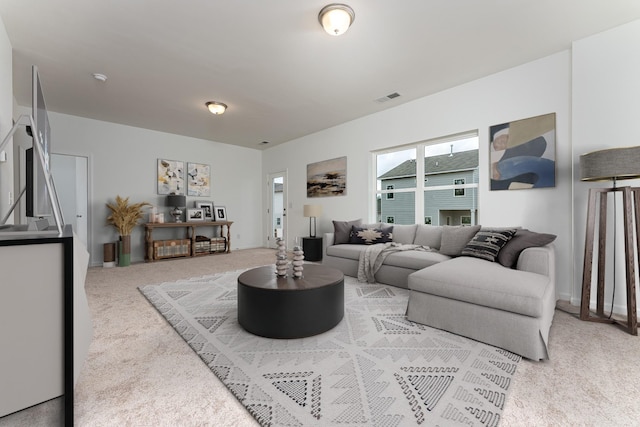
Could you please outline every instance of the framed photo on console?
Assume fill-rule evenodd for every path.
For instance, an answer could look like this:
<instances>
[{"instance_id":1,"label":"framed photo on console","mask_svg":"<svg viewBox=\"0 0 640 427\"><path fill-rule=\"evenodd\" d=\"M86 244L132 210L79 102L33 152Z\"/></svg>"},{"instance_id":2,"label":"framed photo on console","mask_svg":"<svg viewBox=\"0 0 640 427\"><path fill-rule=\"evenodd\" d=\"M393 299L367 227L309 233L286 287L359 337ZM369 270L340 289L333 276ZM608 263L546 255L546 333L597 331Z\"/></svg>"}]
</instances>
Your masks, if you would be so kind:
<instances>
[{"instance_id":1,"label":"framed photo on console","mask_svg":"<svg viewBox=\"0 0 640 427\"><path fill-rule=\"evenodd\" d=\"M227 218L226 207L222 206L216 206L215 209L215 221L227 221Z\"/></svg>"},{"instance_id":2,"label":"framed photo on console","mask_svg":"<svg viewBox=\"0 0 640 427\"><path fill-rule=\"evenodd\" d=\"M204 220L207 221L213 221L213 202L211 202L197 201L195 204L196 208L201 208L204 212Z\"/></svg>"},{"instance_id":3,"label":"framed photo on console","mask_svg":"<svg viewBox=\"0 0 640 427\"><path fill-rule=\"evenodd\" d=\"M186 218L187 222L199 222L204 221L204 210L200 208L188 208L186 214Z\"/></svg>"}]
</instances>

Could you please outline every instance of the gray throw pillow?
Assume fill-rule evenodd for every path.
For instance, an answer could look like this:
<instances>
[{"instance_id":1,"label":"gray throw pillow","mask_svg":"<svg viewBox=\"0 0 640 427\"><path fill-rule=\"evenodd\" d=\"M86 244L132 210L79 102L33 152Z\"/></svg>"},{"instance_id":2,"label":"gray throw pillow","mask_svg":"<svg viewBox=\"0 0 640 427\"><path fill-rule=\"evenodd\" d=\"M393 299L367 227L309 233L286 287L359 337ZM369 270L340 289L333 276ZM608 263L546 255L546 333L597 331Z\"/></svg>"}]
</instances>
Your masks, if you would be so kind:
<instances>
[{"instance_id":1,"label":"gray throw pillow","mask_svg":"<svg viewBox=\"0 0 640 427\"><path fill-rule=\"evenodd\" d=\"M481 228L481 225L475 225L473 226L443 226L440 249L440 253L449 256L459 256L467 244Z\"/></svg>"},{"instance_id":2,"label":"gray throw pillow","mask_svg":"<svg viewBox=\"0 0 640 427\"><path fill-rule=\"evenodd\" d=\"M552 242L556 239L556 236L552 234L540 233L533 232L526 229L519 229L516 233L498 253L497 261L502 265L508 268L512 268L516 265L519 255L525 249L531 247L539 247L544 246Z\"/></svg>"},{"instance_id":3,"label":"gray throw pillow","mask_svg":"<svg viewBox=\"0 0 640 427\"><path fill-rule=\"evenodd\" d=\"M416 233L413 244L426 246L439 251L441 244L443 226L426 225L417 225Z\"/></svg>"},{"instance_id":4,"label":"gray throw pillow","mask_svg":"<svg viewBox=\"0 0 640 427\"><path fill-rule=\"evenodd\" d=\"M349 243L349 239L352 226L356 225L357 226L361 225L362 221L360 218L356 220L348 221L333 221L334 229L334 244L344 244Z\"/></svg>"},{"instance_id":5,"label":"gray throw pillow","mask_svg":"<svg viewBox=\"0 0 640 427\"><path fill-rule=\"evenodd\" d=\"M461 256L468 256L483 259L491 262L495 262L500 251L512 238L516 234L516 229L481 229L469 242L461 252Z\"/></svg>"},{"instance_id":6,"label":"gray throw pillow","mask_svg":"<svg viewBox=\"0 0 640 427\"><path fill-rule=\"evenodd\" d=\"M415 236L417 224L413 224L409 225L395 224L393 227L393 241L398 243L405 244L413 244ZM383 227L388 226L388 224L384 224Z\"/></svg>"}]
</instances>

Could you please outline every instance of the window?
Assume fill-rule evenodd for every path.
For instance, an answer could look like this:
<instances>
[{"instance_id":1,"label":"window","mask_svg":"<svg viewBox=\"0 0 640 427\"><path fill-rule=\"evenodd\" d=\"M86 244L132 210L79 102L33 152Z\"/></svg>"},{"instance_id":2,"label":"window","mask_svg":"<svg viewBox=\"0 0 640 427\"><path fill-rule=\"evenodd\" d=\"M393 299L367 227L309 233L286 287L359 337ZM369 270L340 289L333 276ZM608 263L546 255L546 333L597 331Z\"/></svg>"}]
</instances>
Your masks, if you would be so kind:
<instances>
[{"instance_id":1,"label":"window","mask_svg":"<svg viewBox=\"0 0 640 427\"><path fill-rule=\"evenodd\" d=\"M276 219L276 225L279 226L281 225L281 219L282 218L278 217Z\"/></svg>"},{"instance_id":2,"label":"window","mask_svg":"<svg viewBox=\"0 0 640 427\"><path fill-rule=\"evenodd\" d=\"M395 222L395 217L393 216L387 216L385 222L390 224L394 224Z\"/></svg>"},{"instance_id":3,"label":"window","mask_svg":"<svg viewBox=\"0 0 640 427\"><path fill-rule=\"evenodd\" d=\"M386 194L386 199L389 200L393 200L394 198L394 193L391 192ZM394 185L387 185L386 188L388 190L392 190L394 189Z\"/></svg>"},{"instance_id":4,"label":"window","mask_svg":"<svg viewBox=\"0 0 640 427\"><path fill-rule=\"evenodd\" d=\"M469 216L461 216L461 225L471 225L471 217Z\"/></svg>"},{"instance_id":5,"label":"window","mask_svg":"<svg viewBox=\"0 0 640 427\"><path fill-rule=\"evenodd\" d=\"M458 197L465 196L465 189L463 188L454 188L454 197ZM461 179L454 179L453 182L454 186L458 186L466 184L465 183L465 179L463 178L459 178Z\"/></svg>"},{"instance_id":6,"label":"window","mask_svg":"<svg viewBox=\"0 0 640 427\"><path fill-rule=\"evenodd\" d=\"M372 153L375 174L373 198L370 202L375 208L377 222L392 216L395 224L411 224L420 223L419 217L429 224L460 223L462 216L468 217L471 224L478 224L477 200L478 188L478 156L479 142L478 133L474 131L398 147L394 147Z\"/></svg>"}]
</instances>

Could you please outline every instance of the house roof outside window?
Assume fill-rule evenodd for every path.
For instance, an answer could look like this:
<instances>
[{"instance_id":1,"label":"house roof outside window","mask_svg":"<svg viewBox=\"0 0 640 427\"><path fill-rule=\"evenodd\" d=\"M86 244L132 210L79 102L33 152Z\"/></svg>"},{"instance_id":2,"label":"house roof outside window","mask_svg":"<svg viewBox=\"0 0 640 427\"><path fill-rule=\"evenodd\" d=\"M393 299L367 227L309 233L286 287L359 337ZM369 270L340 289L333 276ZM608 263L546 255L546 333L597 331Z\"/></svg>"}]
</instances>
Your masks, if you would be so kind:
<instances>
[{"instance_id":1,"label":"house roof outside window","mask_svg":"<svg viewBox=\"0 0 640 427\"><path fill-rule=\"evenodd\" d=\"M478 167L478 149L453 153L453 155L447 154L425 157L425 176L468 170L474 169ZM398 165L377 178L383 180L411 177L416 176L416 162L413 158Z\"/></svg>"}]
</instances>

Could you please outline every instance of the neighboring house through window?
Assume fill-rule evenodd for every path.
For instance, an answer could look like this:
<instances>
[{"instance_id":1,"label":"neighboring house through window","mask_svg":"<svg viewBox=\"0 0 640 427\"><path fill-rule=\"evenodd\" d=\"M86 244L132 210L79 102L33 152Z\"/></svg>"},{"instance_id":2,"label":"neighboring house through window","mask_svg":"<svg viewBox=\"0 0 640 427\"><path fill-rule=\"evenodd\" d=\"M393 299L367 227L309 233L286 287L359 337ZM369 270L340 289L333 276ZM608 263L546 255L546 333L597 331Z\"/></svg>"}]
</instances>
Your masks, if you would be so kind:
<instances>
[{"instance_id":1,"label":"neighboring house through window","mask_svg":"<svg viewBox=\"0 0 640 427\"><path fill-rule=\"evenodd\" d=\"M376 175L374 197L370 202L375 208L377 222L393 216L394 224L413 224L420 223L422 217L426 223L437 225L444 224L461 224L463 216L471 224L477 224L478 167L479 140L477 131L465 133L383 150L372 153Z\"/></svg>"}]
</instances>

